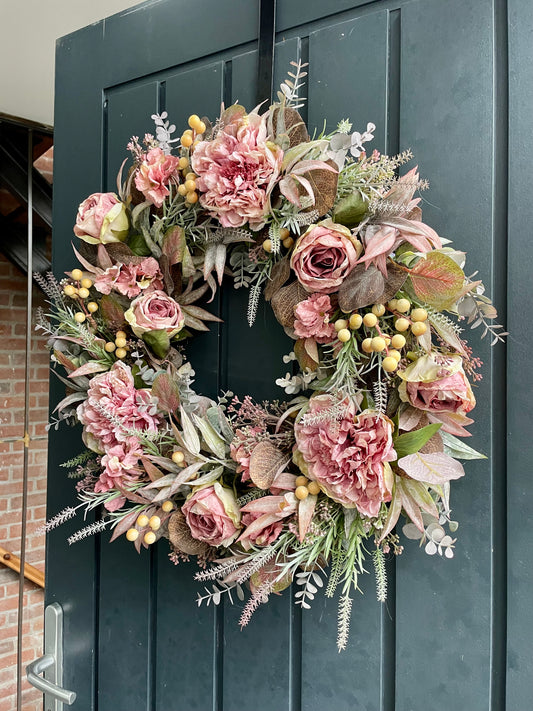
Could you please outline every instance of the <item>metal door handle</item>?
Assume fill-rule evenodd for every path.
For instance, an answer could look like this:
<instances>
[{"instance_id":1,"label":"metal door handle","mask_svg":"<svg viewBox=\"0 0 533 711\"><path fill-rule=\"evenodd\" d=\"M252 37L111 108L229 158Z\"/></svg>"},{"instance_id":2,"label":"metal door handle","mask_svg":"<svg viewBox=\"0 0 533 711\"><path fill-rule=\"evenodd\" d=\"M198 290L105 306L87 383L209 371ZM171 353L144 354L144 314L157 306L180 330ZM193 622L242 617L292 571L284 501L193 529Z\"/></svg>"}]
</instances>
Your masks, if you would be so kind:
<instances>
[{"instance_id":1,"label":"metal door handle","mask_svg":"<svg viewBox=\"0 0 533 711\"><path fill-rule=\"evenodd\" d=\"M48 605L45 610L44 643L44 655L31 663L25 668L28 682L44 693L44 707L46 711L62 711L63 704L72 705L77 697L75 692L62 688L63 678L63 611L60 604L55 602ZM41 677L42 672L46 678Z\"/></svg>"},{"instance_id":2,"label":"metal door handle","mask_svg":"<svg viewBox=\"0 0 533 711\"><path fill-rule=\"evenodd\" d=\"M72 705L76 698L76 692L64 689L49 681L39 676L44 671L54 666L56 660L52 654L46 654L29 664L26 668L27 681L45 694L53 697L65 704Z\"/></svg>"}]
</instances>

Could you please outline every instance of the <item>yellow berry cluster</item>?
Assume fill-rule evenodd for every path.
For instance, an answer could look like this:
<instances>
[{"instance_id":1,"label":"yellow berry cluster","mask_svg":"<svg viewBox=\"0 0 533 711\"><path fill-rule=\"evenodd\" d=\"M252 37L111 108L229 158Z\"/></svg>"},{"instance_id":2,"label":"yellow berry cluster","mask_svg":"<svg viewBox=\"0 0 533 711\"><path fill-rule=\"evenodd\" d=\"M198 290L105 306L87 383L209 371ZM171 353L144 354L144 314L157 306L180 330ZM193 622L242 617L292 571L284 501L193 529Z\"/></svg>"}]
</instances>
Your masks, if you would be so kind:
<instances>
[{"instance_id":1,"label":"yellow berry cluster","mask_svg":"<svg viewBox=\"0 0 533 711\"><path fill-rule=\"evenodd\" d=\"M190 164L188 156L182 156L179 160L178 166L181 171L185 181L178 186L178 193L185 198L186 202L190 204L194 204L198 201L198 197L196 181L197 176L193 173L188 171ZM181 147L192 151L198 143L200 136L206 132L206 125L197 114L189 115L188 124L190 128L185 130L181 137Z\"/></svg>"},{"instance_id":2,"label":"yellow berry cluster","mask_svg":"<svg viewBox=\"0 0 533 711\"><path fill-rule=\"evenodd\" d=\"M104 347L108 353L115 353L116 358L122 359L126 357L128 349L127 348L127 334L123 331L119 330L121 331L117 331L114 342L112 341L107 342Z\"/></svg>"},{"instance_id":3,"label":"yellow berry cluster","mask_svg":"<svg viewBox=\"0 0 533 711\"><path fill-rule=\"evenodd\" d=\"M197 177L195 173L183 171L185 181L179 185L178 189L178 193L184 197L186 201L190 204L195 204L198 200L198 194L196 191L197 186L196 181Z\"/></svg>"},{"instance_id":4,"label":"yellow berry cluster","mask_svg":"<svg viewBox=\"0 0 533 711\"><path fill-rule=\"evenodd\" d=\"M156 532L161 528L161 519L158 515L153 515L149 518L145 513L139 515L136 521L136 525L127 530L126 535L127 540L134 543L142 533L144 544L151 545L157 540ZM174 508L174 503L170 500L166 500L161 507L162 511L169 514Z\"/></svg>"},{"instance_id":5,"label":"yellow berry cluster","mask_svg":"<svg viewBox=\"0 0 533 711\"><path fill-rule=\"evenodd\" d=\"M281 228L280 233L280 239L283 245L287 249L291 249L294 244L294 239L291 237L290 232L287 228ZM265 252L270 253L272 252L272 241L269 237L263 241L262 246Z\"/></svg>"},{"instance_id":6,"label":"yellow berry cluster","mask_svg":"<svg viewBox=\"0 0 533 711\"><path fill-rule=\"evenodd\" d=\"M396 319L394 326L397 333L391 336L383 332L380 327L379 318L385 314L387 309L395 313L404 314L410 310L411 304L408 299L400 299L388 302L386 306L380 303L373 305L371 311L365 314L353 313L347 318L338 319L334 324L338 339L344 344L352 338L352 332L363 326L378 331L376 336L364 338L361 343L362 352L369 354L374 352L386 354L380 365L386 372L391 373L396 370L402 357L401 350L406 344L406 338L401 334L410 327L414 335L421 335L425 332L427 327L423 321L427 319L427 312L423 309L414 309L409 320L401 316Z\"/></svg>"},{"instance_id":7,"label":"yellow berry cluster","mask_svg":"<svg viewBox=\"0 0 533 711\"><path fill-rule=\"evenodd\" d=\"M405 332L410 328L413 335L417 337L425 334L427 330L427 326L425 322L428 318L428 314L426 310L422 308L415 308L411 311L411 302L405 298L391 300L386 304L389 310L396 314L402 314L395 320L395 329L400 332Z\"/></svg>"},{"instance_id":8,"label":"yellow berry cluster","mask_svg":"<svg viewBox=\"0 0 533 711\"><path fill-rule=\"evenodd\" d=\"M296 478L295 482L296 486L295 493L296 498L300 500L305 500L309 494L316 495L320 492L320 487L316 481L311 481L306 477L301 475Z\"/></svg>"},{"instance_id":9,"label":"yellow berry cluster","mask_svg":"<svg viewBox=\"0 0 533 711\"><path fill-rule=\"evenodd\" d=\"M81 309L73 315L77 323L84 323L87 317L98 310L98 304L92 300L85 304L84 301L90 297L90 289L93 285L92 279L83 277L83 272L77 268L71 271L71 278L75 283L73 284L69 283L64 286L63 291L65 295L75 300L79 300Z\"/></svg>"}]
</instances>

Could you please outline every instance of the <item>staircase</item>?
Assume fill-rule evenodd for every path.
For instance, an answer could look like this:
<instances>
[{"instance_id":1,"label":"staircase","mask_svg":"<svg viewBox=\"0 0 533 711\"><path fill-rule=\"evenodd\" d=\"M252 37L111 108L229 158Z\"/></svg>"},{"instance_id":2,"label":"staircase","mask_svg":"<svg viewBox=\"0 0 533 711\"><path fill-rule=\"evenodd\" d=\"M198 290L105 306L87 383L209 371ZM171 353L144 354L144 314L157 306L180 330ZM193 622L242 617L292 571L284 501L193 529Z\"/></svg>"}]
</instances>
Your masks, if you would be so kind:
<instances>
[{"instance_id":1,"label":"staircase","mask_svg":"<svg viewBox=\"0 0 533 711\"><path fill-rule=\"evenodd\" d=\"M43 166L48 162L44 160L44 155L53 150L53 131L51 127L5 115L0 113L0 251L26 274L28 268L27 259L28 225L28 200L31 200L33 239L32 271L42 273L51 269L52 198L51 171L45 172ZM41 166L42 173L36 168Z\"/></svg>"}]
</instances>

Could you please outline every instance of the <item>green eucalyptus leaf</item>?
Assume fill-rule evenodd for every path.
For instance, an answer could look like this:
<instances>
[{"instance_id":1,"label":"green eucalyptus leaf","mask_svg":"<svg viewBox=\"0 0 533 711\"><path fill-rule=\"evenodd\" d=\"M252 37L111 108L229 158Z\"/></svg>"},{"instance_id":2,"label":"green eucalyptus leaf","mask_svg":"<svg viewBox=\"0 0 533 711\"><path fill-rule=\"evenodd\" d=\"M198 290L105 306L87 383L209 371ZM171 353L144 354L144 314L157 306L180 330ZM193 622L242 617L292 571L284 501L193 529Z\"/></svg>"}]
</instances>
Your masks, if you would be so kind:
<instances>
[{"instance_id":1,"label":"green eucalyptus leaf","mask_svg":"<svg viewBox=\"0 0 533 711\"><path fill-rule=\"evenodd\" d=\"M182 433L182 437L188 451L193 454L197 455L200 451L200 439L192 421L182 406L180 406L180 418L183 432Z\"/></svg>"},{"instance_id":2,"label":"green eucalyptus leaf","mask_svg":"<svg viewBox=\"0 0 533 711\"><path fill-rule=\"evenodd\" d=\"M194 420L197 427L200 431L205 444L209 450L217 457L222 460L225 456L225 442L208 421L194 414Z\"/></svg>"},{"instance_id":3,"label":"green eucalyptus leaf","mask_svg":"<svg viewBox=\"0 0 533 711\"><path fill-rule=\"evenodd\" d=\"M485 455L477 451L456 437L448 433L443 431L441 435L444 447L444 452L450 456L460 459L466 460L487 459Z\"/></svg>"},{"instance_id":4,"label":"green eucalyptus leaf","mask_svg":"<svg viewBox=\"0 0 533 711\"><path fill-rule=\"evenodd\" d=\"M442 427L441 423L434 423L413 431L404 433L398 436L394 441L394 447L399 458L418 452L436 433Z\"/></svg>"}]
</instances>

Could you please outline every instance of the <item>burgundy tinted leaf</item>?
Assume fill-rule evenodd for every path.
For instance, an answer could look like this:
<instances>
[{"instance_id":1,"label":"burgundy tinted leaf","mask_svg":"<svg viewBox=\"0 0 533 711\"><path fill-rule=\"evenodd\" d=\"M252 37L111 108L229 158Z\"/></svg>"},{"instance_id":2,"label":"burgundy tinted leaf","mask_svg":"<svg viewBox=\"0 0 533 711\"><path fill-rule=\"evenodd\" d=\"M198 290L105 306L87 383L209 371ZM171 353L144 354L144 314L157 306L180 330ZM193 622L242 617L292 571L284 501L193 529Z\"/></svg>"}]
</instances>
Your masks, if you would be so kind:
<instances>
[{"instance_id":1,"label":"burgundy tinted leaf","mask_svg":"<svg viewBox=\"0 0 533 711\"><path fill-rule=\"evenodd\" d=\"M402 506L401 495L396 484L393 491L392 499L389 505L389 509L387 517L384 524L384 527L378 542L383 541L386 536L392 531L398 520L400 515Z\"/></svg>"},{"instance_id":2,"label":"burgundy tinted leaf","mask_svg":"<svg viewBox=\"0 0 533 711\"><path fill-rule=\"evenodd\" d=\"M208 311L200 307L193 305L187 305L183 310L189 315L202 320L214 322L222 322L222 319L221 319Z\"/></svg>"},{"instance_id":3,"label":"burgundy tinted leaf","mask_svg":"<svg viewBox=\"0 0 533 711\"><path fill-rule=\"evenodd\" d=\"M143 456L141 459L143 466L147 473L151 481L154 482L160 479L164 476L162 472L154 465L150 461Z\"/></svg>"},{"instance_id":4,"label":"burgundy tinted leaf","mask_svg":"<svg viewBox=\"0 0 533 711\"><path fill-rule=\"evenodd\" d=\"M100 302L100 314L111 330L118 330L125 324L124 311L120 303L111 295L102 295Z\"/></svg>"},{"instance_id":5,"label":"burgundy tinted leaf","mask_svg":"<svg viewBox=\"0 0 533 711\"><path fill-rule=\"evenodd\" d=\"M55 350L53 352L56 359L67 371L71 371L76 369L76 365L65 355L61 351Z\"/></svg>"},{"instance_id":6,"label":"burgundy tinted leaf","mask_svg":"<svg viewBox=\"0 0 533 711\"><path fill-rule=\"evenodd\" d=\"M177 384L173 378L167 373L162 373L157 375L153 382L151 391L153 396L158 398L158 405L160 409L171 413L175 412L179 406L180 402L179 395L179 389Z\"/></svg>"},{"instance_id":7,"label":"burgundy tinted leaf","mask_svg":"<svg viewBox=\"0 0 533 711\"><path fill-rule=\"evenodd\" d=\"M317 343L312 339L298 339L294 344L294 352L301 369L303 370L308 369L312 371L316 371L319 361ZM310 341L315 344L316 354L313 348Z\"/></svg>"},{"instance_id":8,"label":"burgundy tinted leaf","mask_svg":"<svg viewBox=\"0 0 533 711\"><path fill-rule=\"evenodd\" d=\"M208 290L209 288L208 284L204 284L198 288L191 291L187 291L182 294L177 300L181 305L189 305L200 299Z\"/></svg>"},{"instance_id":9,"label":"burgundy tinted leaf","mask_svg":"<svg viewBox=\"0 0 533 711\"><path fill-rule=\"evenodd\" d=\"M410 271L410 277L413 288L416 294L421 300L439 310L449 308L456 300L462 289L464 282L464 273L454 260L442 253L436 252L430 252L415 265Z\"/></svg>"},{"instance_id":10,"label":"burgundy tinted leaf","mask_svg":"<svg viewBox=\"0 0 533 711\"><path fill-rule=\"evenodd\" d=\"M101 273L101 269L92 263L91 259L96 261L96 249L91 250L87 248L93 247L95 246L82 242L79 246L79 250L73 246L73 250L78 260L83 267L92 274Z\"/></svg>"},{"instance_id":11,"label":"burgundy tinted leaf","mask_svg":"<svg viewBox=\"0 0 533 711\"><path fill-rule=\"evenodd\" d=\"M276 292L271 300L272 308L279 323L284 327L293 328L294 324L294 309L300 302L308 298L309 294L301 285L297 280L291 284L283 287Z\"/></svg>"},{"instance_id":12,"label":"burgundy tinted leaf","mask_svg":"<svg viewBox=\"0 0 533 711\"><path fill-rule=\"evenodd\" d=\"M97 251L97 256L98 264L102 269L106 269L112 267L113 263L104 245L99 243Z\"/></svg>"},{"instance_id":13,"label":"burgundy tinted leaf","mask_svg":"<svg viewBox=\"0 0 533 711\"><path fill-rule=\"evenodd\" d=\"M142 262L142 258L135 258L130 248L124 243L119 242L117 243L112 243L106 244L105 248L110 258L115 262L130 263L132 259L138 259Z\"/></svg>"},{"instance_id":14,"label":"burgundy tinted leaf","mask_svg":"<svg viewBox=\"0 0 533 711\"><path fill-rule=\"evenodd\" d=\"M100 373L108 370L108 366L92 361L90 361L79 367L68 375L69 378L74 378L80 376L84 376L97 373Z\"/></svg>"},{"instance_id":15,"label":"burgundy tinted leaf","mask_svg":"<svg viewBox=\"0 0 533 711\"><path fill-rule=\"evenodd\" d=\"M264 291L264 296L266 301L270 301L274 294L286 283L290 276L290 265L288 256L286 254L280 261L276 263L272 270L270 280Z\"/></svg>"},{"instance_id":16,"label":"burgundy tinted leaf","mask_svg":"<svg viewBox=\"0 0 533 711\"><path fill-rule=\"evenodd\" d=\"M175 264L181 261L185 243L185 234L183 228L175 226L167 231L163 239L162 248L162 252L168 259L170 264Z\"/></svg>"},{"instance_id":17,"label":"burgundy tinted leaf","mask_svg":"<svg viewBox=\"0 0 533 711\"><path fill-rule=\"evenodd\" d=\"M412 522L420 531L424 531L424 525L421 513L420 508L410 494L409 490L403 486L403 481L401 478L397 478L396 485L400 493L403 508Z\"/></svg>"},{"instance_id":18,"label":"burgundy tinted leaf","mask_svg":"<svg viewBox=\"0 0 533 711\"><path fill-rule=\"evenodd\" d=\"M317 496L309 494L306 499L299 501L298 508L298 518L299 540L302 542L309 528L317 502Z\"/></svg>"},{"instance_id":19,"label":"burgundy tinted leaf","mask_svg":"<svg viewBox=\"0 0 533 711\"><path fill-rule=\"evenodd\" d=\"M385 283L384 278L380 271L372 264L367 267L363 264L359 264L353 269L340 286L338 294L339 304L342 310L348 312L379 302L379 299L383 293Z\"/></svg>"},{"instance_id":20,"label":"burgundy tinted leaf","mask_svg":"<svg viewBox=\"0 0 533 711\"><path fill-rule=\"evenodd\" d=\"M390 260L387 263L387 277L385 280L384 290L379 299L379 303L385 303L388 301L392 300L397 293L402 287L408 276L408 272L400 267Z\"/></svg>"},{"instance_id":21,"label":"burgundy tinted leaf","mask_svg":"<svg viewBox=\"0 0 533 711\"><path fill-rule=\"evenodd\" d=\"M134 526L140 512L136 510L128 514L123 518L119 522L114 529L110 541L111 542L117 539L121 535L122 535L130 528Z\"/></svg>"}]
</instances>

